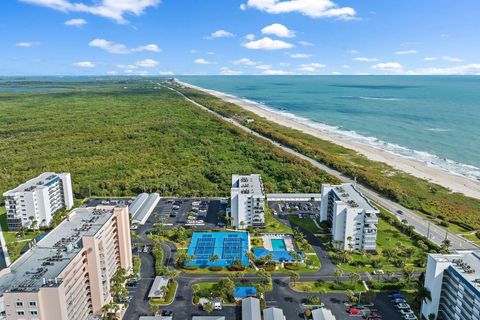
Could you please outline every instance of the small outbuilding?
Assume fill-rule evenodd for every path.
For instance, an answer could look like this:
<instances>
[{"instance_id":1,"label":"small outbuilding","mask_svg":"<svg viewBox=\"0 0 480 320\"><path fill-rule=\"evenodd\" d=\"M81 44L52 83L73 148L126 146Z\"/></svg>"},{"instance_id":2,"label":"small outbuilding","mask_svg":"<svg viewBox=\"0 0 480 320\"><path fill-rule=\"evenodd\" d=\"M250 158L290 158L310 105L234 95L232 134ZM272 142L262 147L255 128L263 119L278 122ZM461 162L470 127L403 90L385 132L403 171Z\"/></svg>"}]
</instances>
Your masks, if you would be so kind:
<instances>
[{"instance_id":1,"label":"small outbuilding","mask_svg":"<svg viewBox=\"0 0 480 320\"><path fill-rule=\"evenodd\" d=\"M167 287L169 283L169 279L166 277L156 276L154 280L153 284L149 292L148 297L149 299L156 298L163 298L165 293L163 290L163 288Z\"/></svg>"}]
</instances>

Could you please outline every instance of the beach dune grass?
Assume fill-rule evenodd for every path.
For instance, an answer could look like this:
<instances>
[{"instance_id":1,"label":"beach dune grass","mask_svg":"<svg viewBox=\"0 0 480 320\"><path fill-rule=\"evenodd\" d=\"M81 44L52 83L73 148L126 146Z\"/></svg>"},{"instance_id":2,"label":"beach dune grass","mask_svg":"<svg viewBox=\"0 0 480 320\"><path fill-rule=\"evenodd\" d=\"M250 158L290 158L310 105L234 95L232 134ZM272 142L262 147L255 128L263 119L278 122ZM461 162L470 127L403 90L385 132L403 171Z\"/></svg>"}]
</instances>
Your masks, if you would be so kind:
<instances>
[{"instance_id":1,"label":"beach dune grass","mask_svg":"<svg viewBox=\"0 0 480 320\"><path fill-rule=\"evenodd\" d=\"M480 230L480 200L465 196L459 193L453 193L446 188L395 169L389 165L382 162L373 161L354 151L333 143L293 129L282 126L257 115L238 106L209 94L192 88L181 87L180 90L189 97L215 111L227 117L239 117L250 118L255 120L244 125L291 148L298 151L351 177L357 177L358 181L370 187L406 207L422 214L437 223L446 222L450 224L447 228L454 230L450 225L455 224L460 227L462 231Z\"/></svg>"}]
</instances>

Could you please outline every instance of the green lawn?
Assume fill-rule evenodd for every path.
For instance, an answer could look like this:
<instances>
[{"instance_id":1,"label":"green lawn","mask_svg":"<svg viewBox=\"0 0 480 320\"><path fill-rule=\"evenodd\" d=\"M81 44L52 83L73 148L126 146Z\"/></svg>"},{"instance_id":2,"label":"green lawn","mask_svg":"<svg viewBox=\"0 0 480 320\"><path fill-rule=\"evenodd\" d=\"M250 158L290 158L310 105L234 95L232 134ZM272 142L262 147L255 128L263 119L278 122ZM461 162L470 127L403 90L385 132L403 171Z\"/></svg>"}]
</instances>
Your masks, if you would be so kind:
<instances>
[{"instance_id":1,"label":"green lawn","mask_svg":"<svg viewBox=\"0 0 480 320\"><path fill-rule=\"evenodd\" d=\"M174 281L169 283L167 293L164 298L154 298L150 300L150 304L156 306L169 305L173 302L177 288L178 284Z\"/></svg>"},{"instance_id":2,"label":"green lawn","mask_svg":"<svg viewBox=\"0 0 480 320\"><path fill-rule=\"evenodd\" d=\"M30 231L25 234L25 236L17 237L17 231L7 231L7 225L6 212L3 206L0 209L0 219L1 227L3 231L3 235L7 244L7 249L12 263L19 258L21 249L31 240L36 237L42 233L41 231Z\"/></svg>"},{"instance_id":3,"label":"green lawn","mask_svg":"<svg viewBox=\"0 0 480 320\"><path fill-rule=\"evenodd\" d=\"M352 283L348 281L338 284L332 281L319 281L315 282L296 282L295 285L291 285L294 290L301 292L318 292L324 290L327 292L341 292L349 289L358 292L364 292L366 287L360 282L356 282Z\"/></svg>"},{"instance_id":4,"label":"green lawn","mask_svg":"<svg viewBox=\"0 0 480 320\"><path fill-rule=\"evenodd\" d=\"M267 233L290 233L291 235L292 231L291 228L281 223L273 217L273 216L270 210L266 208L265 215L265 229L261 231Z\"/></svg>"},{"instance_id":5,"label":"green lawn","mask_svg":"<svg viewBox=\"0 0 480 320\"><path fill-rule=\"evenodd\" d=\"M288 216L288 220L293 223L306 230L310 232L310 233L317 234L322 232L322 230L318 227L316 225L313 220L312 220L308 218L299 218L297 215L291 214L289 215Z\"/></svg>"}]
</instances>

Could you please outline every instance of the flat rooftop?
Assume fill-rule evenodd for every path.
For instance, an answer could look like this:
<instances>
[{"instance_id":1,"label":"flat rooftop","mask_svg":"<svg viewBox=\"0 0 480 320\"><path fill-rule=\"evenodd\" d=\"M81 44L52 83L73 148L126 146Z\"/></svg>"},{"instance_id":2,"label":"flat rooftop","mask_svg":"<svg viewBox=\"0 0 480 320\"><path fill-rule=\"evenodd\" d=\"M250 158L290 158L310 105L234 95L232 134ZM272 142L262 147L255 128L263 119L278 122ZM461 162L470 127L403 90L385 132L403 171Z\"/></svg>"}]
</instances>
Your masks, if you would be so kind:
<instances>
[{"instance_id":1,"label":"flat rooftop","mask_svg":"<svg viewBox=\"0 0 480 320\"><path fill-rule=\"evenodd\" d=\"M35 292L44 286L56 286L61 283L61 279L55 280L71 261L80 251L83 246L82 237L95 235L110 218L113 215L114 206L97 206L99 207L80 208L73 210L68 217L58 226L50 232L31 249L23 255L9 267L11 272L0 277L0 293L7 292Z\"/></svg>"},{"instance_id":2,"label":"flat rooftop","mask_svg":"<svg viewBox=\"0 0 480 320\"><path fill-rule=\"evenodd\" d=\"M378 209L372 205L366 197L361 193L351 184L342 184L340 185L332 186L337 199L343 202L352 208L361 208L367 210L367 211L372 210L378 211Z\"/></svg>"},{"instance_id":3,"label":"flat rooftop","mask_svg":"<svg viewBox=\"0 0 480 320\"><path fill-rule=\"evenodd\" d=\"M24 192L31 191L37 188L42 188L46 186L57 178L59 177L59 174L51 172L45 172L34 178L29 180L25 183L21 184L15 188L5 192L3 195L6 196L12 196L16 193L20 192Z\"/></svg>"},{"instance_id":4,"label":"flat rooftop","mask_svg":"<svg viewBox=\"0 0 480 320\"><path fill-rule=\"evenodd\" d=\"M450 266L454 269L460 274L469 282L480 292L480 250L476 250L474 251L461 251L457 253L453 254L431 254L429 255L438 262L443 263L451 263Z\"/></svg>"},{"instance_id":5,"label":"flat rooftop","mask_svg":"<svg viewBox=\"0 0 480 320\"><path fill-rule=\"evenodd\" d=\"M260 174L252 174L250 175L232 175L232 188L238 188L242 194L252 194L263 195L263 185Z\"/></svg>"}]
</instances>

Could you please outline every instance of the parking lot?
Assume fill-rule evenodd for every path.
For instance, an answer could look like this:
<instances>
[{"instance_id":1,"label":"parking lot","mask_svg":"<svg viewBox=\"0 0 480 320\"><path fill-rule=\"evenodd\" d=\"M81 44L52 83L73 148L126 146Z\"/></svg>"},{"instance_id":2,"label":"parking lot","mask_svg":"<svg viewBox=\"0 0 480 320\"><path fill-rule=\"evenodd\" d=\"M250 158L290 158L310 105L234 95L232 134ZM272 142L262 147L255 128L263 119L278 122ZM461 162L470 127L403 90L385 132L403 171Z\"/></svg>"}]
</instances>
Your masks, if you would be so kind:
<instances>
[{"instance_id":1,"label":"parking lot","mask_svg":"<svg viewBox=\"0 0 480 320\"><path fill-rule=\"evenodd\" d=\"M162 198L159 202L148 219L147 224L163 223L167 228L180 225L189 228L200 230L206 230L225 226L225 220L222 218L225 213L227 206L227 201L223 199L189 198Z\"/></svg>"},{"instance_id":2,"label":"parking lot","mask_svg":"<svg viewBox=\"0 0 480 320\"><path fill-rule=\"evenodd\" d=\"M127 205L127 206L131 204L134 198L133 197L131 198L91 198L86 201L82 204L82 207L94 207L98 205L109 205L122 206Z\"/></svg>"},{"instance_id":3,"label":"parking lot","mask_svg":"<svg viewBox=\"0 0 480 320\"><path fill-rule=\"evenodd\" d=\"M294 201L290 202L280 201L269 201L268 204L269 208L271 208L274 215L278 215L282 216L292 214L300 215L304 216L306 214L310 218L315 218L315 216L319 216L320 212L320 202L316 201Z\"/></svg>"}]
</instances>

